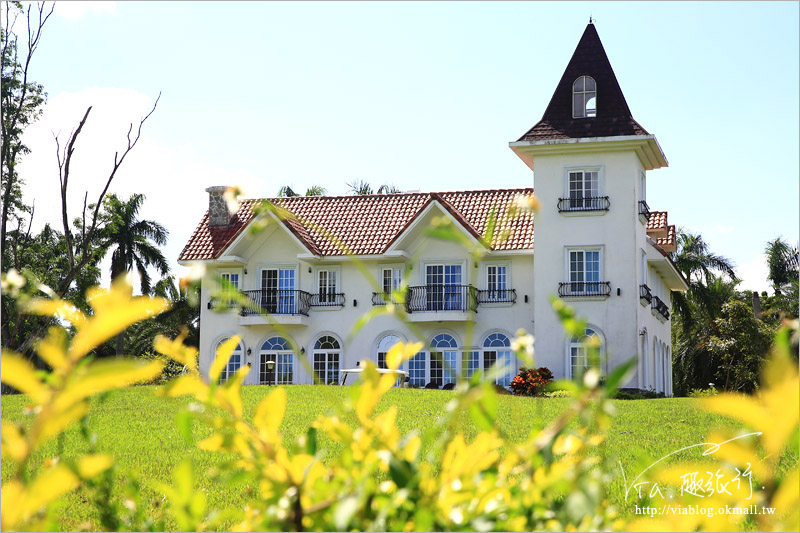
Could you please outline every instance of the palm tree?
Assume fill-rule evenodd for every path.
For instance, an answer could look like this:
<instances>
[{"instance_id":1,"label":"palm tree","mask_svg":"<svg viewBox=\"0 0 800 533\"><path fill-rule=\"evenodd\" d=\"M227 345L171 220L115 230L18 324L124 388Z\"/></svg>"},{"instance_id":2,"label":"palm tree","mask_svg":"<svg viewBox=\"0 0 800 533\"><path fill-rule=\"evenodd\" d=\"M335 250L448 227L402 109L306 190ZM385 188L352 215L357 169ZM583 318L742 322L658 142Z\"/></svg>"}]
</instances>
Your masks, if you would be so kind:
<instances>
[{"instance_id":1,"label":"palm tree","mask_svg":"<svg viewBox=\"0 0 800 533\"><path fill-rule=\"evenodd\" d=\"M781 295L784 288L794 280L798 280L798 271L799 261L797 247L793 248L785 241L780 236L772 241L768 241L765 251L769 270L768 278L777 296Z\"/></svg>"},{"instance_id":2,"label":"palm tree","mask_svg":"<svg viewBox=\"0 0 800 533\"><path fill-rule=\"evenodd\" d=\"M108 250L113 248L110 271L112 279L136 269L139 275L141 292L148 295L151 291L151 280L147 267L155 267L162 276L168 275L170 270L168 262L158 247L167 243L168 232L162 225L154 221L137 219L137 215L144 201L144 195L135 194L125 201L112 194L105 199L104 206L105 224L100 233L102 245L101 258ZM123 351L124 332L118 335L116 341L116 350L118 355Z\"/></svg>"},{"instance_id":3,"label":"palm tree","mask_svg":"<svg viewBox=\"0 0 800 533\"><path fill-rule=\"evenodd\" d=\"M715 318L720 307L715 305L716 300L709 288L713 285L718 277L718 273L732 282L738 282L733 263L725 257L712 253L700 234L693 234L688 232L683 228L678 228L676 238L677 250L671 254L673 261L686 278L690 286L688 294L677 292L672 293L673 306L681 317L684 327L688 326L694 313L698 307L710 317Z\"/></svg>"},{"instance_id":4,"label":"palm tree","mask_svg":"<svg viewBox=\"0 0 800 533\"><path fill-rule=\"evenodd\" d=\"M327 193L327 189L321 186L317 185L313 185L306 190L305 196L325 196ZM291 186L287 185L283 185L278 192L278 197L292 197L299 196L299 194L293 190Z\"/></svg>"},{"instance_id":5,"label":"palm tree","mask_svg":"<svg viewBox=\"0 0 800 533\"><path fill-rule=\"evenodd\" d=\"M375 193L372 187L367 181L361 180L355 180L351 183L346 183L352 195L371 195Z\"/></svg>"}]
</instances>

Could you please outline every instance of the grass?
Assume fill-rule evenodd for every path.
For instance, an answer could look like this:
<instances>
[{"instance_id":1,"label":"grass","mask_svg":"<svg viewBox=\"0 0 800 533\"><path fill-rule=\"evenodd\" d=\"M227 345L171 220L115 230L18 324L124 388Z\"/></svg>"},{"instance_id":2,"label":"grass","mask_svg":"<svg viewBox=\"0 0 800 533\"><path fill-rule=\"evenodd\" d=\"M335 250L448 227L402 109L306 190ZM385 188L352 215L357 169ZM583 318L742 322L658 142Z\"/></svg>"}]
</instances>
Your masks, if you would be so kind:
<instances>
[{"instance_id":1,"label":"grass","mask_svg":"<svg viewBox=\"0 0 800 533\"><path fill-rule=\"evenodd\" d=\"M121 478L127 472L136 473L146 488L145 493L153 508L159 504L158 483L171 483L172 469L186 457L193 459L200 489L206 491L211 508L240 507L243 500L245 487L218 489L209 481L208 470L223 460L219 455L199 450L180 436L174 418L189 402L185 399L162 399L153 394L155 388L141 386L115 392L102 399L94 399L88 421L91 431L96 434L98 450L115 456ZM596 452L622 465L629 480L653 461L688 445L700 443L715 429L739 429L732 420L698 410L691 399L656 399L614 402L617 412L609 432L607 443ZM379 411L391 405L399 406L397 425L401 432L417 431L423 438L423 453L432 446L438 434L437 423L453 393L431 390L392 389L380 403ZM522 442L535 430L551 421L569 405L570 399L536 399L510 396L500 396L497 426L514 442ZM288 408L281 429L285 439L296 439L317 416L345 398L352 387L287 386ZM66 496L57 504L56 515L63 530L95 529L98 523L96 512L84 488ZM37 454L30 466L35 472L46 459L60 455L67 457L89 450L78 428L73 427L59 440L49 442ZM2 401L2 419L14 421L24 420L25 396L3 396ZM260 400L269 392L270 386L250 386L242 388L245 411L251 417ZM627 515L634 504L625 502L623 477L619 475L607 487L610 500ZM479 431L465 415L460 421L461 430L468 439ZM2 481L14 476L13 463L2 461ZM195 426L192 432L196 442L211 433L207 429ZM322 440L321 444L331 455L336 451L334 443ZM700 454L695 453L681 458L696 458Z\"/></svg>"}]
</instances>

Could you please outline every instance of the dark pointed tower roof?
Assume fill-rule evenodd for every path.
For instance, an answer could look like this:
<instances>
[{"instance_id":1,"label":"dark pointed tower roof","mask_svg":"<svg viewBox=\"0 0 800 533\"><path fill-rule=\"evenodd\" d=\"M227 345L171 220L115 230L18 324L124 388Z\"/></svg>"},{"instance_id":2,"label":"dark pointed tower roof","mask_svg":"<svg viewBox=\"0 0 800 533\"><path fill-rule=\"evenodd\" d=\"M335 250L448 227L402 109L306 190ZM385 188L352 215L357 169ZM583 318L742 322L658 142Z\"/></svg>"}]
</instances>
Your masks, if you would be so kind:
<instances>
[{"instance_id":1,"label":"dark pointed tower roof","mask_svg":"<svg viewBox=\"0 0 800 533\"><path fill-rule=\"evenodd\" d=\"M518 141L536 141L540 140L638 135L648 135L647 131L634 120L622 92L594 25L590 22L587 26L541 120L522 137ZM575 80L584 75L591 76L597 84L596 117L586 118L572 118L572 86Z\"/></svg>"}]
</instances>

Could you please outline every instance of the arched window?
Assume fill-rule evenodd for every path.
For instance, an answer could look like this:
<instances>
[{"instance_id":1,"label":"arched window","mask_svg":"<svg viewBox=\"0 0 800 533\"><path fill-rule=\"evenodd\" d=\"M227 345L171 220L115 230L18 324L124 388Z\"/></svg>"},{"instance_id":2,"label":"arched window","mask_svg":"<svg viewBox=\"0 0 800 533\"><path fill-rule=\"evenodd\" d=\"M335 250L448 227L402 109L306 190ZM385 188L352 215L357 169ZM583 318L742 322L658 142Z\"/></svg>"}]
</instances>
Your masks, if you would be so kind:
<instances>
[{"instance_id":1,"label":"arched window","mask_svg":"<svg viewBox=\"0 0 800 533\"><path fill-rule=\"evenodd\" d=\"M596 99L597 93L595 80L588 76L580 76L573 84L573 118L588 118L596 116Z\"/></svg>"},{"instance_id":2,"label":"arched window","mask_svg":"<svg viewBox=\"0 0 800 533\"><path fill-rule=\"evenodd\" d=\"M268 339L262 344L260 352L260 358L259 375L261 384L289 384L293 383L293 355L290 344L285 338L279 336L275 336Z\"/></svg>"},{"instance_id":3,"label":"arched window","mask_svg":"<svg viewBox=\"0 0 800 533\"><path fill-rule=\"evenodd\" d=\"M504 373L495 380L497 384L505 387L509 386L515 370L513 363L513 354L510 348L510 341L507 336L501 333L493 333L486 337L483 344L483 362L485 372L495 364L502 365Z\"/></svg>"},{"instance_id":4,"label":"arched window","mask_svg":"<svg viewBox=\"0 0 800 533\"><path fill-rule=\"evenodd\" d=\"M569 340L568 344L568 348L570 371L570 377L575 378L580 378L589 367L590 362L587 355L586 343L591 336L596 336L602 344L602 336L597 330L587 327L584 331L584 335L580 337L574 337Z\"/></svg>"},{"instance_id":5,"label":"arched window","mask_svg":"<svg viewBox=\"0 0 800 533\"><path fill-rule=\"evenodd\" d=\"M381 338L377 346L377 354L376 359L377 367L383 369L388 368L386 362L386 356L390 349L401 340L399 336L392 334L387 334Z\"/></svg>"},{"instance_id":6,"label":"arched window","mask_svg":"<svg viewBox=\"0 0 800 533\"><path fill-rule=\"evenodd\" d=\"M337 339L329 335L326 335L319 338L314 345L313 352L313 366L316 377L320 383L327 384L337 384L339 379L341 348Z\"/></svg>"},{"instance_id":7,"label":"arched window","mask_svg":"<svg viewBox=\"0 0 800 533\"><path fill-rule=\"evenodd\" d=\"M222 370L220 374L220 384L228 380L243 364L244 357L243 344L240 342L233 351L231 356L226 366ZM218 342L214 354L215 358L218 349L224 342L228 341L230 337L225 337Z\"/></svg>"},{"instance_id":8,"label":"arched window","mask_svg":"<svg viewBox=\"0 0 800 533\"><path fill-rule=\"evenodd\" d=\"M431 341L430 364L430 375L431 381L439 387L449 383L455 383L457 366L457 343L451 335L443 333L435 336Z\"/></svg>"}]
</instances>

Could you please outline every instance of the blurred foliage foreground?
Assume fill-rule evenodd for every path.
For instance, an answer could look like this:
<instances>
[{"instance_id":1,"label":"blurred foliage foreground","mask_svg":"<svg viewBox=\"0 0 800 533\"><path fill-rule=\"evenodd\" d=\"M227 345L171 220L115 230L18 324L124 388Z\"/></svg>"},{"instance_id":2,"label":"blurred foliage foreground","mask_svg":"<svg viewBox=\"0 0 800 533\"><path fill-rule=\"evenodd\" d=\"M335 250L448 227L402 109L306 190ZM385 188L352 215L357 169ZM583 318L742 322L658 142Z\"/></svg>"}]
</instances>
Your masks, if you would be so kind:
<instances>
[{"instance_id":1,"label":"blurred foliage foreground","mask_svg":"<svg viewBox=\"0 0 800 533\"><path fill-rule=\"evenodd\" d=\"M209 509L203 492L194 489L194 465L185 461L174 470L174 484L157 488L167 498L165 509L152 510L141 504L135 484L127 486L124 504L113 503L111 495L113 457L91 452L69 460L54 457L33 473L27 464L39 446L86 419L89 396L154 378L165 362L124 359L92 359L91 350L134 323L164 311L168 304L163 298L131 297L131 286L121 277L107 290L94 288L86 295L94 313L87 317L66 300L33 298L24 303L28 312L59 318L36 349L51 371L37 370L24 356L11 352L2 353L2 381L29 396L31 423L2 422L2 458L17 465L16 474L2 486L2 530L42 530L57 527L51 506L63 495L81 486L94 497L102 527L112 530L160 530L168 525L184 530L249 530L476 531L596 530L600 529L673 531L757 529L764 530L798 530L798 464L793 464L780 479L778 465L785 453L798 444L798 372L789 350L790 336L797 333L797 323L785 326L778 335L757 396L723 394L700 401L703 408L738 419L751 435L709 435L709 442L722 443L704 453L705 462L657 464L647 472L650 492L635 495L647 513L628 518L618 515L603 493L609 480L620 471L590 450L603 445L613 407L610 398L634 366L629 363L603 378L595 368L588 369L580 383L556 383L557 388L569 390L574 398L571 407L545 428L535 430L524 444L509 443L493 423L498 403L494 386L477 378L458 384L441 422L440 436L429 455L421 456L421 440L415 433L400 434L395 424L396 406L376 415L375 406L396 381L392 375L379 375L369 362L360 383L352 388L352 399L311 423L298 442L285 443L278 430L286 408L286 390L276 387L259 405L252 420L244 419L240 389L249 367L245 366L223 384L218 379L239 339L234 338L221 346L207 378L197 370L197 351L178 339L156 338L155 350L185 367L185 372L158 390L165 397L192 395L191 407L176 418L180 431L191 440L193 422L208 425L214 433L196 446L226 455L215 475L221 490L231 483L246 483L251 496L244 508ZM397 344L387 356L388 367L397 368L421 348L421 344ZM469 443L458 430L458 418L467 413L483 431ZM569 308L554 304L569 334L584 330ZM323 463L324 450L317 446L320 433L341 444L339 451ZM736 472L740 488L750 483L751 493L720 480L721 468Z\"/></svg>"}]
</instances>

